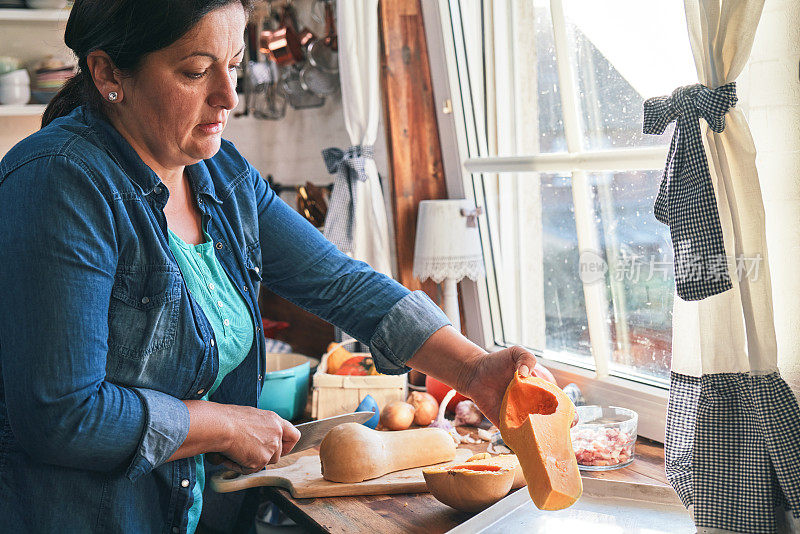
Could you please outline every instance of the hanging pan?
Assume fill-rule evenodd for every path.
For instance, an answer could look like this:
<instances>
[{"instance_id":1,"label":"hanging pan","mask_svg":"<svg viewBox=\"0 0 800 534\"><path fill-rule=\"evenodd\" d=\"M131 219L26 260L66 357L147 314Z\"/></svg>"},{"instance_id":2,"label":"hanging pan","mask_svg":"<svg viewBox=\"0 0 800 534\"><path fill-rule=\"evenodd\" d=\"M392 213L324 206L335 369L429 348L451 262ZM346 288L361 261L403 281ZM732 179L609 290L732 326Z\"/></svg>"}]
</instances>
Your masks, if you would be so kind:
<instances>
[{"instance_id":1,"label":"hanging pan","mask_svg":"<svg viewBox=\"0 0 800 534\"><path fill-rule=\"evenodd\" d=\"M332 7L330 3L326 1L325 6L326 36L322 38L315 40L309 43L307 50L307 60L313 67L331 74L338 74L339 69L338 64L338 41Z\"/></svg>"}]
</instances>

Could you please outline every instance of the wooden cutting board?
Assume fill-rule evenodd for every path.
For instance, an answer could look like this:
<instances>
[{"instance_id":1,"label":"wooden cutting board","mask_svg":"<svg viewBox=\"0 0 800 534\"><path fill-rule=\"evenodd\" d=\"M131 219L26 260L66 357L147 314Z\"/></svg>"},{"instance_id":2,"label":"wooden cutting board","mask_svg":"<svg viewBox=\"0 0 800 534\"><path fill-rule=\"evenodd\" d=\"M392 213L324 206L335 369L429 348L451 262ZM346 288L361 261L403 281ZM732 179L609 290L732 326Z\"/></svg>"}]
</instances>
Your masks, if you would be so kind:
<instances>
[{"instance_id":1,"label":"wooden cutting board","mask_svg":"<svg viewBox=\"0 0 800 534\"><path fill-rule=\"evenodd\" d=\"M211 485L214 490L221 493L241 490L258 486L274 486L288 490L294 498L395 494L404 493L418 493L427 492L427 487L422 474L423 467L394 472L378 478L357 483L338 483L324 480L321 475L321 466L319 455L300 456L293 464L284 467L267 469L250 475L238 475L232 472L219 473L211 478ZM459 448L453 462L462 462L474 454L471 450Z\"/></svg>"}]
</instances>

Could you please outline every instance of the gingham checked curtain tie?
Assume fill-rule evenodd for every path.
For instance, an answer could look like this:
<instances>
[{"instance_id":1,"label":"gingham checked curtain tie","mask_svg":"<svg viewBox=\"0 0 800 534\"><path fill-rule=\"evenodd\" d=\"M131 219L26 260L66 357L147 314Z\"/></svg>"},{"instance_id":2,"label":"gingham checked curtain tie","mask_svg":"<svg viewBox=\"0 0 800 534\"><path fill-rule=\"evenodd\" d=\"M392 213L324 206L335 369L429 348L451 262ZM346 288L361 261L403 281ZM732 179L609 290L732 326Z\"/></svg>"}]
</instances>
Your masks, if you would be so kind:
<instances>
[{"instance_id":1,"label":"gingham checked curtain tie","mask_svg":"<svg viewBox=\"0 0 800 534\"><path fill-rule=\"evenodd\" d=\"M712 90L700 84L677 88L670 96L650 98L644 104L643 133L661 135L669 123L676 122L663 176L654 208L656 219L669 226L674 250L675 275L677 294L685 300L700 300L732 288L715 196L702 139L699 118L705 119L711 129L719 134L725 128L725 113L736 104L735 82L732 82Z\"/></svg>"},{"instance_id":2,"label":"gingham checked curtain tie","mask_svg":"<svg viewBox=\"0 0 800 534\"><path fill-rule=\"evenodd\" d=\"M322 153L328 172L335 175L334 182L325 222L324 235L342 251L346 253L352 251L353 231L355 223L356 190L356 181L366 181L368 177L365 168L365 160L374 158L374 149L372 145L358 145L349 147L346 152L338 148L325 148Z\"/></svg>"}]
</instances>

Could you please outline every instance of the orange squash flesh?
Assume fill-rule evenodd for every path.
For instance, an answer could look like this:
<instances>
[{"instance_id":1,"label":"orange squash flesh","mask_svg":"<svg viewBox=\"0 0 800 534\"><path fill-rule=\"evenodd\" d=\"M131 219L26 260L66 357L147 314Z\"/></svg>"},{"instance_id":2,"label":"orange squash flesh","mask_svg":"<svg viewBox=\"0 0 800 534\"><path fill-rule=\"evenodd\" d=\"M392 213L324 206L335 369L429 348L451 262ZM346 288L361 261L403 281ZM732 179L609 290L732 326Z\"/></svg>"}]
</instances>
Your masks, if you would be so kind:
<instances>
[{"instance_id":1,"label":"orange squash flesh","mask_svg":"<svg viewBox=\"0 0 800 534\"><path fill-rule=\"evenodd\" d=\"M574 405L561 389L548 381L535 377L521 377L517 372L507 388L501 407L500 429L504 442L514 451L522 467L532 500L540 510L557 510L569 507L578 500L582 492L582 483L569 432L575 412Z\"/></svg>"},{"instance_id":2,"label":"orange squash flesh","mask_svg":"<svg viewBox=\"0 0 800 534\"><path fill-rule=\"evenodd\" d=\"M512 485L512 489L518 489L527 485L519 461L515 455L511 454L505 454L494 456L488 453L479 453L467 459L465 463L471 466L476 464L481 465L492 465L514 469L514 481Z\"/></svg>"},{"instance_id":3,"label":"orange squash flesh","mask_svg":"<svg viewBox=\"0 0 800 534\"><path fill-rule=\"evenodd\" d=\"M474 464L459 464L446 467L448 471L460 470L466 470L478 472L481 471L490 471L494 472L508 469L510 468L498 465L493 465L481 464L478 463Z\"/></svg>"},{"instance_id":4,"label":"orange squash flesh","mask_svg":"<svg viewBox=\"0 0 800 534\"><path fill-rule=\"evenodd\" d=\"M473 513L481 511L506 496L511 489L514 478L513 468L496 465L487 465L467 463L437 467L431 467L423 469L423 476L429 491L439 501L453 508L466 512Z\"/></svg>"}]
</instances>

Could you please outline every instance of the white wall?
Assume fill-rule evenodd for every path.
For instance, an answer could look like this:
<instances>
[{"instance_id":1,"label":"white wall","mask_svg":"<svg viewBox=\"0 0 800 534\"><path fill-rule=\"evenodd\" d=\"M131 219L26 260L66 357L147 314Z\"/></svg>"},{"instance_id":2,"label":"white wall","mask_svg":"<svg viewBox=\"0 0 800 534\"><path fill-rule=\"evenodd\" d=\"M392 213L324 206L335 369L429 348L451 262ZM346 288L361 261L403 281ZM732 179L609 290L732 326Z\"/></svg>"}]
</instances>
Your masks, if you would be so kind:
<instances>
[{"instance_id":1,"label":"white wall","mask_svg":"<svg viewBox=\"0 0 800 534\"><path fill-rule=\"evenodd\" d=\"M345 128L341 95L338 93L328 98L324 106L319 108L296 110L289 108L284 118L276 121L257 119L250 116L229 119L224 137L235 143L238 149L263 175L272 174L277 182L287 185L302 184L306 181L321 184L332 182L333 176L328 174L321 155L322 149L330 147L348 148L351 144ZM382 177L387 177L387 158L383 125L381 124L375 147L377 167ZM243 107L244 99L241 94L238 112Z\"/></svg>"},{"instance_id":2,"label":"white wall","mask_svg":"<svg viewBox=\"0 0 800 534\"><path fill-rule=\"evenodd\" d=\"M743 102L758 153L757 163L766 213L766 226L778 348L778 361L782 374L800 397L800 274L797 269L800 264L800 79L797 74L800 61L800 3L796 0L767 0L757 32L749 65L741 78Z\"/></svg>"},{"instance_id":3,"label":"white wall","mask_svg":"<svg viewBox=\"0 0 800 534\"><path fill-rule=\"evenodd\" d=\"M41 116L4 116L0 118L0 158L2 158L13 146L26 137L34 133L40 129Z\"/></svg>"}]
</instances>

